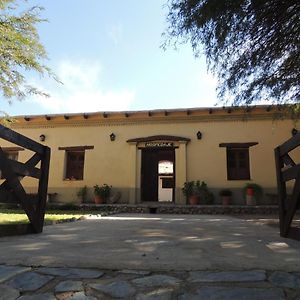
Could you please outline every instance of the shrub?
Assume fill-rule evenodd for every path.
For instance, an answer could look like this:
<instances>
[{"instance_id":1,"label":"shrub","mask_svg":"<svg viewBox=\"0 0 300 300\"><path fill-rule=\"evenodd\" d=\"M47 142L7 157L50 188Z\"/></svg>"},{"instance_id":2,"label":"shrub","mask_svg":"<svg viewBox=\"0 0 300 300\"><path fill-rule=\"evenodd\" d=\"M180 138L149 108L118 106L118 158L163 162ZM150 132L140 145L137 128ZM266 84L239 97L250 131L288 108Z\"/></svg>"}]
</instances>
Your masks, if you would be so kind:
<instances>
[{"instance_id":1,"label":"shrub","mask_svg":"<svg viewBox=\"0 0 300 300\"><path fill-rule=\"evenodd\" d=\"M106 184L104 184L100 187L99 185L95 185L94 188L94 192L95 196L99 196L104 199L106 199L110 196L111 188L113 187Z\"/></svg>"},{"instance_id":2,"label":"shrub","mask_svg":"<svg viewBox=\"0 0 300 300\"><path fill-rule=\"evenodd\" d=\"M220 191L219 194L221 197L231 197L232 195L232 191L228 189L224 189Z\"/></svg>"}]
</instances>

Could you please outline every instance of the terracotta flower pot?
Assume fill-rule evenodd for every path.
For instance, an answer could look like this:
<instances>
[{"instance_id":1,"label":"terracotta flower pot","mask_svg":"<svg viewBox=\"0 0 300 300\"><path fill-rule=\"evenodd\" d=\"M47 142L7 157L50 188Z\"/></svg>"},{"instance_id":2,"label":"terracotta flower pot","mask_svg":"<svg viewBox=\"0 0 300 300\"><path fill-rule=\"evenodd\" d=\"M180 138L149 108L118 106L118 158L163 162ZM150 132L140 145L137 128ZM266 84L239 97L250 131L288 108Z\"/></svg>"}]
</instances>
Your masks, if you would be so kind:
<instances>
[{"instance_id":1,"label":"terracotta flower pot","mask_svg":"<svg viewBox=\"0 0 300 300\"><path fill-rule=\"evenodd\" d=\"M189 196L189 204L192 205L199 205L200 199L200 197L196 195L193 195Z\"/></svg>"},{"instance_id":2,"label":"terracotta flower pot","mask_svg":"<svg viewBox=\"0 0 300 300\"><path fill-rule=\"evenodd\" d=\"M247 188L246 193L246 195L250 196L254 196L254 189L252 188Z\"/></svg>"},{"instance_id":3,"label":"terracotta flower pot","mask_svg":"<svg viewBox=\"0 0 300 300\"><path fill-rule=\"evenodd\" d=\"M247 188L246 193L246 205L249 206L255 206L256 204L256 200L254 194L254 189L252 188Z\"/></svg>"},{"instance_id":4,"label":"terracotta flower pot","mask_svg":"<svg viewBox=\"0 0 300 300\"><path fill-rule=\"evenodd\" d=\"M249 206L255 206L256 204L256 200L254 196L252 196L246 195L246 205Z\"/></svg>"},{"instance_id":5,"label":"terracotta flower pot","mask_svg":"<svg viewBox=\"0 0 300 300\"><path fill-rule=\"evenodd\" d=\"M96 205L97 204L101 204L105 203L105 200L100 196L95 195L94 200Z\"/></svg>"},{"instance_id":6,"label":"terracotta flower pot","mask_svg":"<svg viewBox=\"0 0 300 300\"><path fill-rule=\"evenodd\" d=\"M222 201L222 205L225 206L226 206L230 205L231 199L231 197L229 196L223 196L221 197Z\"/></svg>"}]
</instances>

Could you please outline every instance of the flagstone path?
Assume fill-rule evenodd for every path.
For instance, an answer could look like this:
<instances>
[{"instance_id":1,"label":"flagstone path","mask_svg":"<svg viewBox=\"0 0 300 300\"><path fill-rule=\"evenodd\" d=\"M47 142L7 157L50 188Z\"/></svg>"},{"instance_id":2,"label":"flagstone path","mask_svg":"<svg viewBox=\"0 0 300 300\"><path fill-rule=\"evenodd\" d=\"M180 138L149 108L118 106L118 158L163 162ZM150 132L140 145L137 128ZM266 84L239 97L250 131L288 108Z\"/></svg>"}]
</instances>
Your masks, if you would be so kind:
<instances>
[{"instance_id":1,"label":"flagstone path","mask_svg":"<svg viewBox=\"0 0 300 300\"><path fill-rule=\"evenodd\" d=\"M152 272L145 270L107 270L68 268L60 268L42 267L36 268L17 266L0 265L0 300L65 300L69 299L80 300L113 299L158 300L170 300L174 299L183 300L203 299L210 300L223 300L236 299L253 300L262 299L266 300L293 299L300 300L300 273L294 272L267 271L263 270L237 271L196 271Z\"/></svg>"},{"instance_id":2,"label":"flagstone path","mask_svg":"<svg viewBox=\"0 0 300 300\"><path fill-rule=\"evenodd\" d=\"M82 300L111 299L148 300L191 300L195 299L216 300L269 300L283 299L300 300L300 242L279 237L278 228L265 225L265 221L257 219L237 218L228 216L182 215L119 215L93 220L88 220L45 227L44 234L0 238L0 300Z\"/></svg>"}]
</instances>

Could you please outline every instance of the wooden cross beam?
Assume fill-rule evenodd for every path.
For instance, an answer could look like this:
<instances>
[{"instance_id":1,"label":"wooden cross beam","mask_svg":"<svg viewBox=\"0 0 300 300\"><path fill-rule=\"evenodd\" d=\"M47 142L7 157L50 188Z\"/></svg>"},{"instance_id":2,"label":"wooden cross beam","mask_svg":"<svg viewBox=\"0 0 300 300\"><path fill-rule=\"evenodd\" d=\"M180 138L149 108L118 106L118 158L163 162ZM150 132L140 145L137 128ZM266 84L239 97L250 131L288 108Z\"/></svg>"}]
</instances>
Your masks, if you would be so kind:
<instances>
[{"instance_id":1,"label":"wooden cross beam","mask_svg":"<svg viewBox=\"0 0 300 300\"><path fill-rule=\"evenodd\" d=\"M297 210L300 206L300 164L296 164L289 154L293 150L300 146L300 132L293 137L275 149L276 175L277 173L277 184L279 199L279 211L280 231L280 235L284 237L289 237L294 238L300 240L300 230L291 226L292 222ZM287 187L286 183L291 180L295 180L291 198L288 197L287 192Z\"/></svg>"},{"instance_id":2,"label":"wooden cross beam","mask_svg":"<svg viewBox=\"0 0 300 300\"><path fill-rule=\"evenodd\" d=\"M28 217L34 232L37 233L42 232L46 205L50 158L50 148L34 141L10 129L0 125L0 138L32 151L36 153L26 162L24 163L8 159L1 147L0 148L0 169L5 180L0 186L0 189L5 189L11 191L26 213ZM36 199L30 199L20 181L26 176L32 177L39 180L38 189L38 194ZM40 161L40 168L36 168L36 166Z\"/></svg>"},{"instance_id":3,"label":"wooden cross beam","mask_svg":"<svg viewBox=\"0 0 300 300\"><path fill-rule=\"evenodd\" d=\"M5 153L3 151L1 147L0 150L0 163L1 169L4 179L6 179L7 183L8 186L12 189L15 196L22 207L25 211L31 223L34 225L35 221L34 215L34 211L31 207L29 203L27 201L27 195L22 185L21 184L17 174L14 173L9 161L6 157Z\"/></svg>"}]
</instances>

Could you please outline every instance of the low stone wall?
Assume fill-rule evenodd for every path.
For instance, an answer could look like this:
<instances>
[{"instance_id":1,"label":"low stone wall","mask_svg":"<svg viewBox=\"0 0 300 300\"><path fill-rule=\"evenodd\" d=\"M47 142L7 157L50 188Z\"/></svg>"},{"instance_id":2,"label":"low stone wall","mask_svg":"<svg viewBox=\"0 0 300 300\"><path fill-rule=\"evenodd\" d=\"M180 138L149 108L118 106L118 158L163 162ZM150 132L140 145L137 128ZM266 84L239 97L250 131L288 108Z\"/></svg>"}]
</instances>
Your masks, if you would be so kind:
<instances>
[{"instance_id":1,"label":"low stone wall","mask_svg":"<svg viewBox=\"0 0 300 300\"><path fill-rule=\"evenodd\" d=\"M235 205L229 206L214 205L212 206L189 206L179 207L177 206L172 208L170 207L160 207L157 209L157 213L162 213L185 214L278 214L278 206L233 206Z\"/></svg>"},{"instance_id":2,"label":"low stone wall","mask_svg":"<svg viewBox=\"0 0 300 300\"><path fill-rule=\"evenodd\" d=\"M97 211L102 215L122 213L143 213L176 214L225 214L229 215L248 214L278 214L278 205L262 205L256 206L234 205L225 206L221 205L198 205L194 206L190 205L173 205L151 204L139 204L135 205L129 204L82 204L78 205L74 204L48 204L46 209L50 210L55 209L60 210ZM20 205L12 203L10 204L6 203L0 204L0 208L20 208Z\"/></svg>"},{"instance_id":3,"label":"low stone wall","mask_svg":"<svg viewBox=\"0 0 300 300\"><path fill-rule=\"evenodd\" d=\"M98 211L102 214L131 213L137 213L178 214L226 214L230 215L247 214L278 214L278 206L273 205L259 206L247 206L233 205L229 206L215 205L198 205L194 206L188 205L161 205L157 204L145 205L137 205L115 204L114 205L108 204L102 204L98 205L90 204L83 204L79 206L80 210L94 210Z\"/></svg>"}]
</instances>

